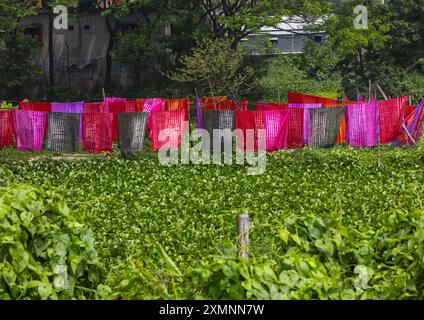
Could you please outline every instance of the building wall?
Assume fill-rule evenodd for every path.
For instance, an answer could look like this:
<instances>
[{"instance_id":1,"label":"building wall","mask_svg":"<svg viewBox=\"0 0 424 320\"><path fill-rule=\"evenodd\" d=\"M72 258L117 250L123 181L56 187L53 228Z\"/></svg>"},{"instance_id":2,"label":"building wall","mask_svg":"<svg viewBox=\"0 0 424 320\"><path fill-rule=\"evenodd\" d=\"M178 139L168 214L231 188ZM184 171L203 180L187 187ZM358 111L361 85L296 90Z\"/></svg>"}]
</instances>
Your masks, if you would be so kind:
<instances>
[{"instance_id":1,"label":"building wall","mask_svg":"<svg viewBox=\"0 0 424 320\"><path fill-rule=\"evenodd\" d=\"M83 13L76 17L69 16L69 30L59 30L53 29L54 65L55 86L65 88L70 87L86 91L90 91L103 86L106 67L106 52L109 39L109 35L104 17L94 13ZM23 19L23 24L27 26L41 26L41 46L36 52L34 56L35 61L44 71L47 77L49 70L48 33L48 15L40 15ZM115 62L112 65L112 83L124 85L129 79L129 75L128 70Z\"/></svg>"}]
</instances>

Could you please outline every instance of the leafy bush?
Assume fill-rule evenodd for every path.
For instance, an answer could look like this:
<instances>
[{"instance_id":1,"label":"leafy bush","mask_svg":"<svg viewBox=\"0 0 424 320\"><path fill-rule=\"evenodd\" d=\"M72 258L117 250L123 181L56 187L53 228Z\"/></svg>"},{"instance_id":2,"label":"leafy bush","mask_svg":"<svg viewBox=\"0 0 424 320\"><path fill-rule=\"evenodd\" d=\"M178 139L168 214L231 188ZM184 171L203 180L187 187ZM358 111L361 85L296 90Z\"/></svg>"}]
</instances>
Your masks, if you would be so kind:
<instances>
[{"instance_id":1,"label":"leafy bush","mask_svg":"<svg viewBox=\"0 0 424 320\"><path fill-rule=\"evenodd\" d=\"M305 217L293 215L286 218L282 224L278 224L273 229L273 233L280 243L280 251L275 253L274 259L254 259L248 262L233 258L220 259L214 262L195 269L188 278L189 285L193 289L195 298L218 299L397 299L424 299L424 263L423 259L424 245L424 211L410 214L397 213L391 216L385 225L373 233L369 229L357 230L355 228L340 226L336 219L323 219L310 214Z\"/></svg>"},{"instance_id":2,"label":"leafy bush","mask_svg":"<svg viewBox=\"0 0 424 320\"><path fill-rule=\"evenodd\" d=\"M94 298L96 293L95 287L101 283L101 270L94 244L93 234L69 208L63 203L63 199L54 192L41 190L27 185L11 186L0 189L0 253L0 299L49 299ZM107 292L106 287L100 286L101 292Z\"/></svg>"},{"instance_id":3,"label":"leafy bush","mask_svg":"<svg viewBox=\"0 0 424 320\"><path fill-rule=\"evenodd\" d=\"M279 101L283 101L286 99L288 91L292 91L333 98L337 98L342 95L341 81L336 75L332 78L329 77L320 81L314 78L310 78L308 74L300 68L300 63L296 61L296 58L292 56L281 56L269 59L265 66L265 73L259 80L259 90L262 94L262 100Z\"/></svg>"}]
</instances>

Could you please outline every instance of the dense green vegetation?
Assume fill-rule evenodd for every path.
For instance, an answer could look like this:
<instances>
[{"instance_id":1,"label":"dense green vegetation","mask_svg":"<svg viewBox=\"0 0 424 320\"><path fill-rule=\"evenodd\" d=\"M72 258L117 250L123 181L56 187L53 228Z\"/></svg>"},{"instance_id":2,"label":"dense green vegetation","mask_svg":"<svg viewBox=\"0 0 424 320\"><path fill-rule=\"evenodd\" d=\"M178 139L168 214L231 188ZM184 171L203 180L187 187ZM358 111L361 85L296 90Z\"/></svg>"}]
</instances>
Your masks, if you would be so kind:
<instances>
[{"instance_id":1,"label":"dense green vegetation","mask_svg":"<svg viewBox=\"0 0 424 320\"><path fill-rule=\"evenodd\" d=\"M87 227L94 231L95 247L105 271L103 284L111 288L101 287L102 297L111 292L110 297L121 295L128 299L201 297L206 298L311 298L315 299L394 298L423 298L423 251L424 151L422 143L417 149L399 149L383 148L381 169L376 166L377 154L375 150L360 150L342 146L329 150L282 151L268 155L267 171L261 176L247 176L243 166L160 166L155 153L144 150L136 161L125 161L116 149L113 155L97 156L82 160L51 160L54 154L44 153L45 158L32 161L19 160L19 155L34 156L9 149L1 151L1 185L30 184L41 190L54 190L85 222ZM248 212L252 218L251 243L251 259L248 263L236 260L236 217L241 212ZM365 275L367 286L355 287L356 277Z\"/></svg>"}]
</instances>

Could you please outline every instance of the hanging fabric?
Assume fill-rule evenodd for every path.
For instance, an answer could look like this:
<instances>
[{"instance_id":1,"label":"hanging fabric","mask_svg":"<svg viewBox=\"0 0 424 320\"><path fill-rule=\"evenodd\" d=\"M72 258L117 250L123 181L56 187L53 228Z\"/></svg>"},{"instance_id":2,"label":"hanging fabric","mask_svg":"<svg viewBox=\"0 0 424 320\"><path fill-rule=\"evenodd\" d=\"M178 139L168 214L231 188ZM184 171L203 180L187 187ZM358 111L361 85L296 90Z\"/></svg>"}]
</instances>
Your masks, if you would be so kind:
<instances>
[{"instance_id":1,"label":"hanging fabric","mask_svg":"<svg viewBox=\"0 0 424 320\"><path fill-rule=\"evenodd\" d=\"M358 147L372 147L377 145L378 141L378 106L376 102L359 103L359 104L346 106L346 117L347 123L346 140L351 146Z\"/></svg>"},{"instance_id":2,"label":"hanging fabric","mask_svg":"<svg viewBox=\"0 0 424 320\"><path fill-rule=\"evenodd\" d=\"M311 109L322 108L322 104L289 104L290 109L291 108L300 108L304 109L304 122L303 126L304 130L303 136L304 134L304 144L308 145L310 141L310 119L308 110Z\"/></svg>"},{"instance_id":3,"label":"hanging fabric","mask_svg":"<svg viewBox=\"0 0 424 320\"><path fill-rule=\"evenodd\" d=\"M127 101L125 102L126 106L125 112L130 113L138 112L137 111L137 102L134 100L130 101Z\"/></svg>"},{"instance_id":4,"label":"hanging fabric","mask_svg":"<svg viewBox=\"0 0 424 320\"><path fill-rule=\"evenodd\" d=\"M380 101L377 102L378 108L380 139L380 143L385 144L390 143L398 141L403 132L402 127L403 122L404 124L406 104L408 97L402 97L393 99Z\"/></svg>"},{"instance_id":5,"label":"hanging fabric","mask_svg":"<svg viewBox=\"0 0 424 320\"><path fill-rule=\"evenodd\" d=\"M25 110L41 112L51 112L51 103L49 102L24 102L20 101L18 105L18 108L21 110Z\"/></svg>"},{"instance_id":6,"label":"hanging fabric","mask_svg":"<svg viewBox=\"0 0 424 320\"><path fill-rule=\"evenodd\" d=\"M93 153L97 154L103 152L107 152L112 153L112 120L113 116L109 113L82 113L83 125L83 132L82 143L83 151L89 153Z\"/></svg>"},{"instance_id":7,"label":"hanging fabric","mask_svg":"<svg viewBox=\"0 0 424 320\"><path fill-rule=\"evenodd\" d=\"M265 111L261 111L263 115L264 125L266 132L266 150L270 152L286 149L288 148L288 126L290 111L288 110L269 110Z\"/></svg>"},{"instance_id":8,"label":"hanging fabric","mask_svg":"<svg viewBox=\"0 0 424 320\"><path fill-rule=\"evenodd\" d=\"M60 103L55 103L57 102L53 103L51 108L52 112L57 113L76 113L80 114L84 112L84 102L61 103ZM82 119L80 116L79 142L82 138Z\"/></svg>"},{"instance_id":9,"label":"hanging fabric","mask_svg":"<svg viewBox=\"0 0 424 320\"><path fill-rule=\"evenodd\" d=\"M146 125L149 113L137 112L139 113L119 113L118 116L119 141L118 145L121 151L124 155L126 157L133 153L140 152L143 148L145 139Z\"/></svg>"},{"instance_id":10,"label":"hanging fabric","mask_svg":"<svg viewBox=\"0 0 424 320\"><path fill-rule=\"evenodd\" d=\"M125 98L115 98L107 97L105 98L104 98L105 112L109 112L109 104L111 103L122 102L124 103L128 100Z\"/></svg>"},{"instance_id":11,"label":"hanging fabric","mask_svg":"<svg viewBox=\"0 0 424 320\"><path fill-rule=\"evenodd\" d=\"M196 114L197 128L199 129L203 129L202 114L202 99L200 98L196 98L195 102Z\"/></svg>"},{"instance_id":12,"label":"hanging fabric","mask_svg":"<svg viewBox=\"0 0 424 320\"><path fill-rule=\"evenodd\" d=\"M151 135L152 143L151 148L154 150L160 150L166 143L171 148L178 148L181 144L182 139L182 135L184 128L184 124L186 117L186 110L177 110L175 111L159 111L151 113L152 122L152 126ZM159 140L160 135L164 130L168 130L168 133L173 133L168 140L162 141Z\"/></svg>"},{"instance_id":13,"label":"hanging fabric","mask_svg":"<svg viewBox=\"0 0 424 320\"><path fill-rule=\"evenodd\" d=\"M16 138L16 145L18 150L23 151L42 151L43 138L45 134L46 122L46 117L47 113L43 112L26 110L13 110L12 115L12 119L14 134Z\"/></svg>"},{"instance_id":14,"label":"hanging fabric","mask_svg":"<svg viewBox=\"0 0 424 320\"><path fill-rule=\"evenodd\" d=\"M0 110L0 147L11 146L14 144L13 142L13 138L12 117L12 110Z\"/></svg>"},{"instance_id":15,"label":"hanging fabric","mask_svg":"<svg viewBox=\"0 0 424 320\"><path fill-rule=\"evenodd\" d=\"M224 152L224 146L226 143L232 146L232 134L234 129L235 123L235 116L233 111L226 110L224 111L204 110L202 114L202 120L203 128L208 132L210 139L210 150L206 150L212 152L218 148L214 148L214 143L216 142L214 139L214 130L227 130L225 131L221 131L221 137L220 142L221 146L220 148L221 152Z\"/></svg>"},{"instance_id":16,"label":"hanging fabric","mask_svg":"<svg viewBox=\"0 0 424 320\"><path fill-rule=\"evenodd\" d=\"M255 105L255 110L258 111L278 110L287 110L288 108L288 104L282 103L261 102L256 102Z\"/></svg>"},{"instance_id":17,"label":"hanging fabric","mask_svg":"<svg viewBox=\"0 0 424 320\"><path fill-rule=\"evenodd\" d=\"M146 129L152 131L152 115L156 112L164 111L165 106L165 102L162 99L156 98L152 99L148 99L144 100L143 111L149 113L149 115L146 126ZM152 134L150 131L150 133L149 137L152 138Z\"/></svg>"},{"instance_id":18,"label":"hanging fabric","mask_svg":"<svg viewBox=\"0 0 424 320\"><path fill-rule=\"evenodd\" d=\"M308 95L292 92L288 92L288 103L291 104L322 104L320 105L327 104L337 104L339 100L335 99L325 98L316 96Z\"/></svg>"},{"instance_id":19,"label":"hanging fabric","mask_svg":"<svg viewBox=\"0 0 424 320\"><path fill-rule=\"evenodd\" d=\"M336 143L339 133L340 127L342 120L344 111L344 107L333 107L335 108L312 109L309 110L310 117L311 131L311 135L310 146L314 148L329 148L333 147Z\"/></svg>"},{"instance_id":20,"label":"hanging fabric","mask_svg":"<svg viewBox=\"0 0 424 320\"><path fill-rule=\"evenodd\" d=\"M288 137L287 139L288 143L287 149L304 149L304 120L305 109L301 108L289 108L290 112L288 120Z\"/></svg>"},{"instance_id":21,"label":"hanging fabric","mask_svg":"<svg viewBox=\"0 0 424 320\"><path fill-rule=\"evenodd\" d=\"M127 103L125 102L110 102L108 105L108 111L112 116L112 140L114 141L118 141L118 113L125 113L127 109Z\"/></svg>"},{"instance_id":22,"label":"hanging fabric","mask_svg":"<svg viewBox=\"0 0 424 320\"><path fill-rule=\"evenodd\" d=\"M47 150L64 153L73 153L77 151L77 147L79 139L79 135L81 122L81 113L47 113Z\"/></svg>"},{"instance_id":23,"label":"hanging fabric","mask_svg":"<svg viewBox=\"0 0 424 320\"><path fill-rule=\"evenodd\" d=\"M237 144L239 149L250 152L254 151L258 151L260 146L259 135L259 130L264 130L265 128L264 124L263 113L259 111L235 111L235 128L242 131L243 135L243 139L240 137L237 138ZM253 136L248 134L248 130L253 133ZM253 141L250 140L253 139Z\"/></svg>"},{"instance_id":24,"label":"hanging fabric","mask_svg":"<svg viewBox=\"0 0 424 320\"><path fill-rule=\"evenodd\" d=\"M105 108L104 106L104 102L95 102L89 103L85 102L84 104L83 113L104 113Z\"/></svg>"}]
</instances>

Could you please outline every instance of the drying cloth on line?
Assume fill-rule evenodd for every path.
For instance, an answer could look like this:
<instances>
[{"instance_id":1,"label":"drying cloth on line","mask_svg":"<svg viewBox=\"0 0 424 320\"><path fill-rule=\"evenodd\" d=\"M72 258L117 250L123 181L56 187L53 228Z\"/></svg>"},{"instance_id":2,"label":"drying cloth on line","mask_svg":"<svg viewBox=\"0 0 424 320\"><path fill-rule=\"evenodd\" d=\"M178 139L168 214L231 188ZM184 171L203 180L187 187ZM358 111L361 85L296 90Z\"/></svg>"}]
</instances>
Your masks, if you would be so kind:
<instances>
[{"instance_id":1,"label":"drying cloth on line","mask_svg":"<svg viewBox=\"0 0 424 320\"><path fill-rule=\"evenodd\" d=\"M26 110L13 110L12 114L13 116L13 128L16 140L17 149L21 151L42 151L43 138L45 134L46 122L46 112L42 112Z\"/></svg>"},{"instance_id":2,"label":"drying cloth on line","mask_svg":"<svg viewBox=\"0 0 424 320\"><path fill-rule=\"evenodd\" d=\"M47 150L64 153L72 153L77 151L77 147L79 138L80 127L81 121L81 113L47 113Z\"/></svg>"},{"instance_id":3,"label":"drying cloth on line","mask_svg":"<svg viewBox=\"0 0 424 320\"><path fill-rule=\"evenodd\" d=\"M305 110L302 108L289 108L290 112L289 116L288 125L288 149L304 149L304 116Z\"/></svg>"},{"instance_id":4,"label":"drying cloth on line","mask_svg":"<svg viewBox=\"0 0 424 320\"><path fill-rule=\"evenodd\" d=\"M103 152L112 152L112 114L108 113L82 113L83 125L83 132L82 143L83 151L89 153L93 153L97 154Z\"/></svg>"},{"instance_id":5,"label":"drying cloth on line","mask_svg":"<svg viewBox=\"0 0 424 320\"><path fill-rule=\"evenodd\" d=\"M404 122L406 105L408 97L401 97L398 98L387 100L377 102L378 106L380 141L383 145L384 144L390 143L398 141L402 133L402 125Z\"/></svg>"},{"instance_id":6,"label":"drying cloth on line","mask_svg":"<svg viewBox=\"0 0 424 320\"><path fill-rule=\"evenodd\" d=\"M186 110L178 110L174 111L160 111L151 113L152 125L152 130L151 135L152 143L151 148L154 150L158 150L165 146L174 149L178 148L181 144L182 139L182 135L185 129L184 124L186 117Z\"/></svg>"},{"instance_id":7,"label":"drying cloth on line","mask_svg":"<svg viewBox=\"0 0 424 320\"><path fill-rule=\"evenodd\" d=\"M134 112L143 112L144 105L145 101L144 99L136 99L135 102L136 107L136 111Z\"/></svg>"},{"instance_id":8,"label":"drying cloth on line","mask_svg":"<svg viewBox=\"0 0 424 320\"><path fill-rule=\"evenodd\" d=\"M266 111L261 111L263 115L264 126L266 131L266 151L276 151L288 148L288 125L290 110L268 110Z\"/></svg>"},{"instance_id":9,"label":"drying cloth on line","mask_svg":"<svg viewBox=\"0 0 424 320\"><path fill-rule=\"evenodd\" d=\"M422 135L423 128L424 112L424 100L422 100L418 107L411 113L408 119L407 129L413 138L416 142L419 140Z\"/></svg>"},{"instance_id":10,"label":"drying cloth on line","mask_svg":"<svg viewBox=\"0 0 424 320\"><path fill-rule=\"evenodd\" d=\"M149 137L152 138L152 131L151 133L152 127L152 117L153 113L157 112L164 111L165 106L165 102L162 99L156 98L152 99L146 99L144 100L143 111L149 113L149 116L146 125L146 129L151 131Z\"/></svg>"},{"instance_id":11,"label":"drying cloth on line","mask_svg":"<svg viewBox=\"0 0 424 320\"><path fill-rule=\"evenodd\" d=\"M344 111L344 107L333 107L335 108L312 109L309 110L311 129L311 139L310 143L311 147L316 148L329 148L333 147L336 143L339 133L340 127L342 120Z\"/></svg>"},{"instance_id":12,"label":"drying cloth on line","mask_svg":"<svg viewBox=\"0 0 424 320\"><path fill-rule=\"evenodd\" d=\"M289 108L301 108L305 110L304 113L304 122L303 127L304 131L303 136L304 134L304 144L309 144L310 140L310 119L308 110L311 109L322 108L322 104L289 104Z\"/></svg>"},{"instance_id":13,"label":"drying cloth on line","mask_svg":"<svg viewBox=\"0 0 424 320\"><path fill-rule=\"evenodd\" d=\"M21 110L26 110L42 112L51 112L51 103L49 102L21 102L23 101L19 102L18 108Z\"/></svg>"},{"instance_id":14,"label":"drying cloth on line","mask_svg":"<svg viewBox=\"0 0 424 320\"><path fill-rule=\"evenodd\" d=\"M84 102L61 103L55 103L57 102L53 103L51 108L52 112L59 113L83 113L84 111ZM80 116L79 142L82 138L82 119Z\"/></svg>"},{"instance_id":15,"label":"drying cloth on line","mask_svg":"<svg viewBox=\"0 0 424 320\"><path fill-rule=\"evenodd\" d=\"M132 101L126 101L125 104L126 102L126 107L125 112L130 113L138 112L137 111L137 102L134 100L130 100Z\"/></svg>"},{"instance_id":16,"label":"drying cloth on line","mask_svg":"<svg viewBox=\"0 0 424 320\"><path fill-rule=\"evenodd\" d=\"M149 113L143 113L139 112L137 113L119 113L118 116L119 141L118 145L122 153L126 156L132 153L137 153L143 149L145 139L146 125Z\"/></svg>"},{"instance_id":17,"label":"drying cloth on line","mask_svg":"<svg viewBox=\"0 0 424 320\"><path fill-rule=\"evenodd\" d=\"M218 147L214 147L216 143L220 143L220 151L223 152L224 150L224 145L226 144L232 147L232 134L235 126L234 111L227 110L223 111L205 110L202 114L202 118L203 128L208 132L210 140L209 141L209 149L204 142L204 150L211 152L218 149ZM219 141L214 138L214 130L226 130L220 132Z\"/></svg>"},{"instance_id":18,"label":"drying cloth on line","mask_svg":"<svg viewBox=\"0 0 424 320\"><path fill-rule=\"evenodd\" d=\"M256 102L255 105L255 110L258 111L278 110L287 110L288 108L288 104L282 103L261 102Z\"/></svg>"},{"instance_id":19,"label":"drying cloth on line","mask_svg":"<svg viewBox=\"0 0 424 320\"><path fill-rule=\"evenodd\" d=\"M84 105L83 112L86 113L104 113L104 102L97 102L89 103L85 102Z\"/></svg>"},{"instance_id":20,"label":"drying cloth on line","mask_svg":"<svg viewBox=\"0 0 424 320\"><path fill-rule=\"evenodd\" d=\"M219 101L217 99L214 106L213 101L212 99L212 103L213 104L209 103L203 105L203 110L215 110L215 104L216 106L216 111L223 111L227 110L232 111L247 111L248 109L248 101L243 101L223 100Z\"/></svg>"},{"instance_id":21,"label":"drying cloth on line","mask_svg":"<svg viewBox=\"0 0 424 320\"><path fill-rule=\"evenodd\" d=\"M203 129L202 114L202 99L200 98L196 98L195 102L196 114L197 128L199 129Z\"/></svg>"},{"instance_id":22,"label":"drying cloth on line","mask_svg":"<svg viewBox=\"0 0 424 320\"><path fill-rule=\"evenodd\" d=\"M367 103L362 103L354 105L350 105L346 106L346 119L347 123L346 140L351 146L358 147L372 147L377 145L378 141L378 107L377 102L369 102Z\"/></svg>"},{"instance_id":23,"label":"drying cloth on line","mask_svg":"<svg viewBox=\"0 0 424 320\"><path fill-rule=\"evenodd\" d=\"M109 105L110 103L121 102L125 102L128 100L125 98L119 98L105 97L104 100L105 108L105 112L109 112Z\"/></svg>"},{"instance_id":24,"label":"drying cloth on line","mask_svg":"<svg viewBox=\"0 0 424 320\"><path fill-rule=\"evenodd\" d=\"M325 98L316 96L308 95L292 92L288 92L288 103L291 104L323 104L321 105L329 104L333 104L333 105L338 103L338 100L336 99Z\"/></svg>"},{"instance_id":25,"label":"drying cloth on line","mask_svg":"<svg viewBox=\"0 0 424 320\"><path fill-rule=\"evenodd\" d=\"M127 103L125 102L110 102L108 108L108 112L112 114L112 140L114 141L118 141L118 113L122 113L126 112L127 108Z\"/></svg>"},{"instance_id":26,"label":"drying cloth on line","mask_svg":"<svg viewBox=\"0 0 424 320\"><path fill-rule=\"evenodd\" d=\"M202 102L202 109L205 110L215 110L214 102L215 100L215 104L219 102L221 102L227 100L227 97L225 96L218 96L218 97L211 98L213 97L205 97L201 98Z\"/></svg>"},{"instance_id":27,"label":"drying cloth on line","mask_svg":"<svg viewBox=\"0 0 424 320\"><path fill-rule=\"evenodd\" d=\"M13 138L12 117L12 110L0 110L0 147L8 146L12 146L13 144Z\"/></svg>"},{"instance_id":28,"label":"drying cloth on line","mask_svg":"<svg viewBox=\"0 0 424 320\"><path fill-rule=\"evenodd\" d=\"M250 152L255 151L266 147L265 137L259 137L259 130L265 130L264 124L263 113L259 111L235 111L235 128L243 133L243 136L237 136L237 142L238 148L241 150ZM264 138L260 140L259 138Z\"/></svg>"},{"instance_id":29,"label":"drying cloth on line","mask_svg":"<svg viewBox=\"0 0 424 320\"><path fill-rule=\"evenodd\" d=\"M185 110L189 113L190 109L190 99L165 99L165 111Z\"/></svg>"}]
</instances>

